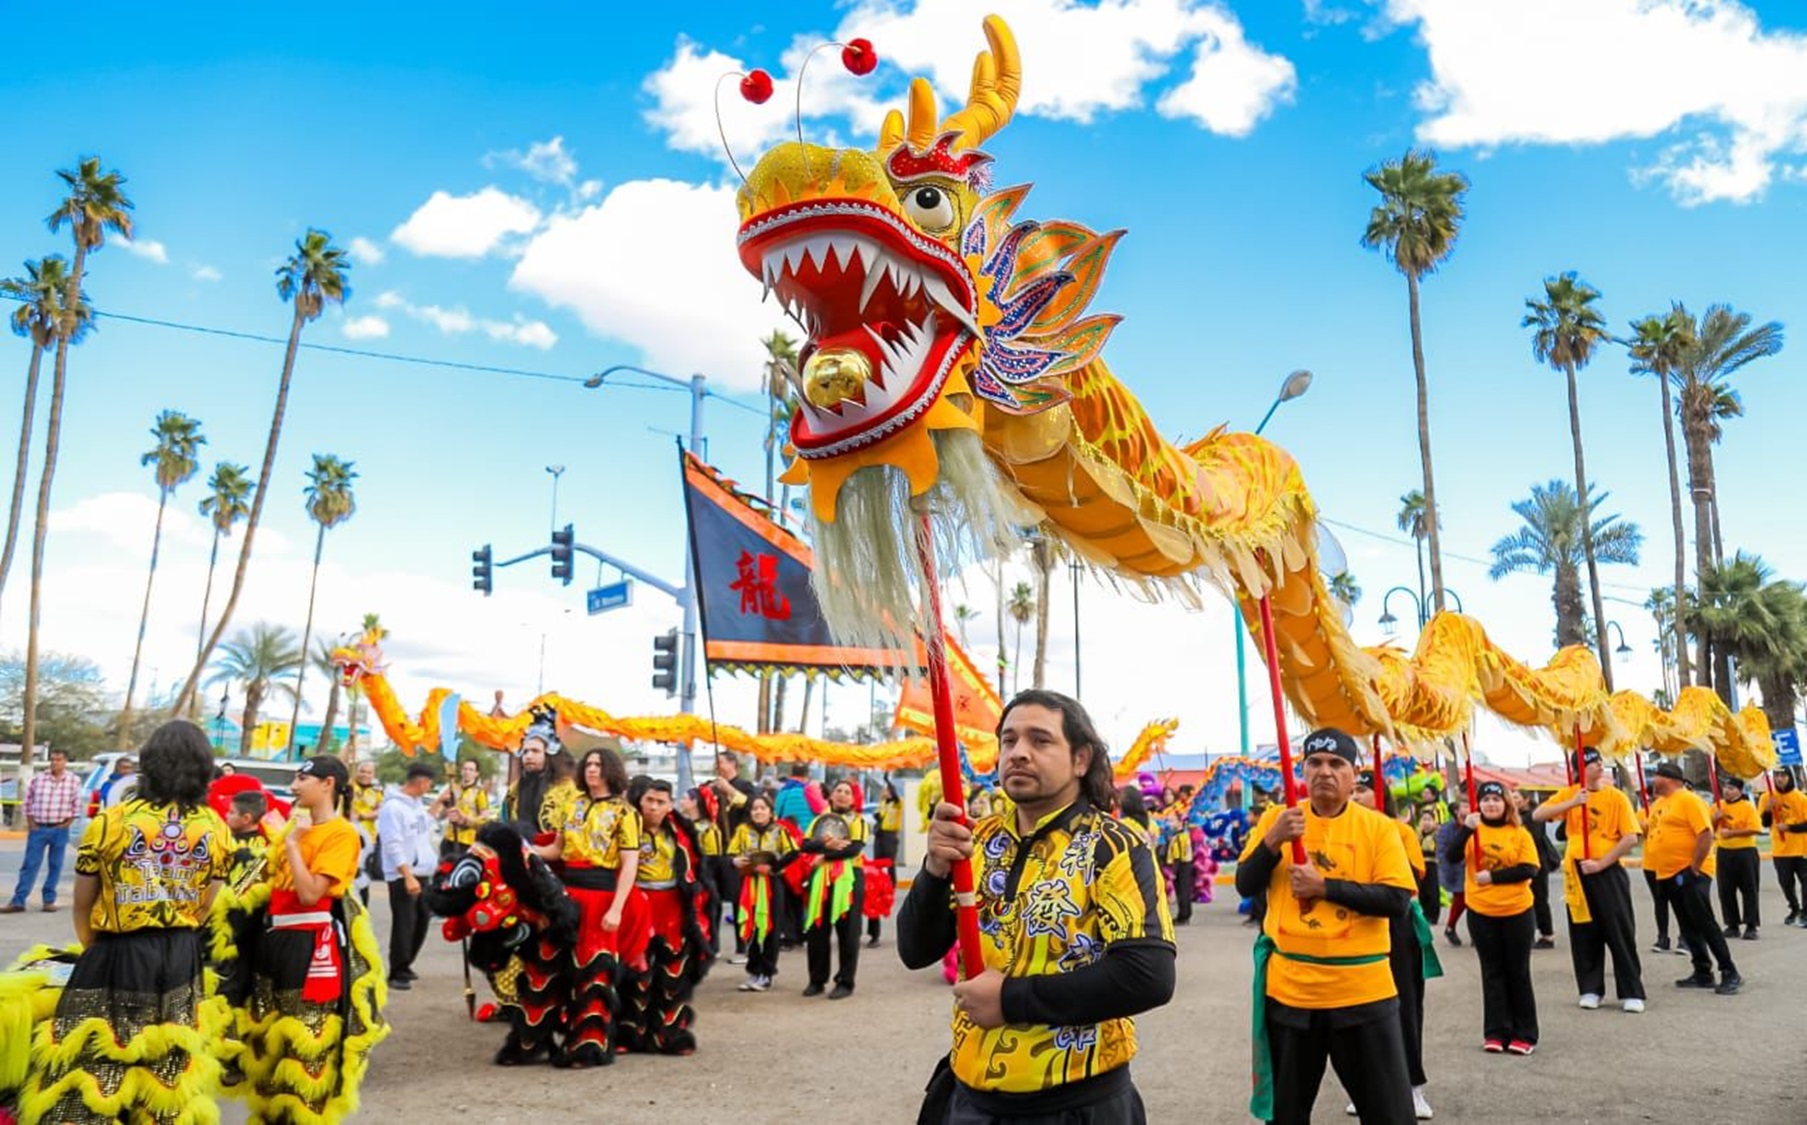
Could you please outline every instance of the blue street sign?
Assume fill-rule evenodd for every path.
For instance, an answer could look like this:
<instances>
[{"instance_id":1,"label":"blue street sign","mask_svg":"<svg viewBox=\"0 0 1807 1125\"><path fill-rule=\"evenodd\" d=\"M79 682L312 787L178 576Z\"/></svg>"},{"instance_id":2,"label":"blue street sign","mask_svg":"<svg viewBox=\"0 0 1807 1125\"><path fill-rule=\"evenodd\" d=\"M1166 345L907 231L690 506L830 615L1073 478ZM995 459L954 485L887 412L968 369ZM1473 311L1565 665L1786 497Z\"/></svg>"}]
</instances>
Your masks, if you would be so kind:
<instances>
[{"instance_id":1,"label":"blue street sign","mask_svg":"<svg viewBox=\"0 0 1807 1125\"><path fill-rule=\"evenodd\" d=\"M1803 761L1798 730L1791 727L1772 731L1772 737L1781 765L1801 767Z\"/></svg>"},{"instance_id":2,"label":"blue street sign","mask_svg":"<svg viewBox=\"0 0 1807 1125\"><path fill-rule=\"evenodd\" d=\"M632 580L625 578L620 581L588 590L586 596L587 614L594 615L629 605L631 601Z\"/></svg>"}]
</instances>

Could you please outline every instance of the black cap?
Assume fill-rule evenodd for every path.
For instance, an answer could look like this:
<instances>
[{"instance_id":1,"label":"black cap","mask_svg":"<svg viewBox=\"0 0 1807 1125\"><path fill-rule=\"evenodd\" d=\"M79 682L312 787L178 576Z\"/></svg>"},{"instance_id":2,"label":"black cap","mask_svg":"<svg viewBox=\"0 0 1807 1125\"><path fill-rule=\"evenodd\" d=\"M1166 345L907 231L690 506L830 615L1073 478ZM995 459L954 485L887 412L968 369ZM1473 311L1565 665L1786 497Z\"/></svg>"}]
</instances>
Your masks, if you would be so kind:
<instances>
[{"instance_id":1,"label":"black cap","mask_svg":"<svg viewBox=\"0 0 1807 1125\"><path fill-rule=\"evenodd\" d=\"M298 775L304 775L322 779L332 778L342 791L349 783L349 771L345 764L337 757L332 755L317 755L308 758L302 762L297 771Z\"/></svg>"},{"instance_id":2,"label":"black cap","mask_svg":"<svg viewBox=\"0 0 1807 1125\"><path fill-rule=\"evenodd\" d=\"M1742 779L1730 773L1721 771L1720 776L1720 780L1722 787L1727 786L1735 786L1742 791L1746 786L1746 782Z\"/></svg>"},{"instance_id":3,"label":"black cap","mask_svg":"<svg viewBox=\"0 0 1807 1125\"><path fill-rule=\"evenodd\" d=\"M1507 794L1506 788L1503 783L1493 780L1488 780L1480 783L1477 788L1477 801L1481 798L1492 796L1504 799Z\"/></svg>"},{"instance_id":4,"label":"black cap","mask_svg":"<svg viewBox=\"0 0 1807 1125\"><path fill-rule=\"evenodd\" d=\"M1602 757L1598 749L1593 747L1586 747L1582 752L1582 760L1585 765L1596 765L1602 763Z\"/></svg>"},{"instance_id":5,"label":"black cap","mask_svg":"<svg viewBox=\"0 0 1807 1125\"><path fill-rule=\"evenodd\" d=\"M1658 764L1653 772L1655 776L1682 782L1686 781L1685 774L1677 763L1670 761L1665 761Z\"/></svg>"},{"instance_id":6,"label":"black cap","mask_svg":"<svg viewBox=\"0 0 1807 1125\"><path fill-rule=\"evenodd\" d=\"M1308 757L1314 754L1329 753L1342 757L1352 765L1360 765L1361 753L1356 741L1348 734L1340 729L1326 727L1314 731L1305 738L1301 745L1301 756Z\"/></svg>"},{"instance_id":7,"label":"black cap","mask_svg":"<svg viewBox=\"0 0 1807 1125\"><path fill-rule=\"evenodd\" d=\"M1371 790L1375 788L1374 779L1374 775L1372 769L1362 769L1357 771L1356 778L1356 785L1367 788Z\"/></svg>"}]
</instances>

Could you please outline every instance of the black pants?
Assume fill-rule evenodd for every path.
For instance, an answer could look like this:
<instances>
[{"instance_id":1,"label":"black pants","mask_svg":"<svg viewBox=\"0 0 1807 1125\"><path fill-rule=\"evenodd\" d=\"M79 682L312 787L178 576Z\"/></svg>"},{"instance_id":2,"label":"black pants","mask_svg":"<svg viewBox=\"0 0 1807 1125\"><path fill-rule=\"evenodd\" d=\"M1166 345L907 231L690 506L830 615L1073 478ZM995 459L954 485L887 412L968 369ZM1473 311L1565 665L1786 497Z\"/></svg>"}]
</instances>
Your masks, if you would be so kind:
<instances>
[{"instance_id":1,"label":"black pants","mask_svg":"<svg viewBox=\"0 0 1807 1125\"><path fill-rule=\"evenodd\" d=\"M738 922L741 875L729 856L703 856L701 871L704 881L716 898L716 908L712 913L709 937L714 948L719 949L719 932L724 915L731 920L730 928L734 936L735 953L745 953L747 943L740 936Z\"/></svg>"},{"instance_id":2,"label":"black pants","mask_svg":"<svg viewBox=\"0 0 1807 1125\"><path fill-rule=\"evenodd\" d=\"M1758 893L1760 864L1757 849L1753 848L1721 848L1718 853L1719 904L1724 923L1727 927L1748 927L1754 929L1760 926L1759 899Z\"/></svg>"},{"instance_id":3,"label":"black pants","mask_svg":"<svg viewBox=\"0 0 1807 1125\"><path fill-rule=\"evenodd\" d=\"M1534 927L1533 912L1529 910L1505 917L1490 917L1471 910L1468 915L1470 937L1478 955L1482 980L1484 1038L1503 1042L1522 1041L1536 1044L1539 1036L1535 998L1530 967Z\"/></svg>"},{"instance_id":4,"label":"black pants","mask_svg":"<svg viewBox=\"0 0 1807 1125\"><path fill-rule=\"evenodd\" d=\"M774 977L778 973L779 947L778 933L774 930L768 933L763 941L755 939L746 943L747 973L752 976Z\"/></svg>"},{"instance_id":5,"label":"black pants","mask_svg":"<svg viewBox=\"0 0 1807 1125\"><path fill-rule=\"evenodd\" d=\"M1433 926L1437 925L1441 917L1442 905L1442 897L1438 869L1433 857L1426 857L1426 870L1418 885L1418 899L1421 909L1429 923Z\"/></svg>"},{"instance_id":6,"label":"black pants","mask_svg":"<svg viewBox=\"0 0 1807 1125\"><path fill-rule=\"evenodd\" d=\"M1669 938L1670 922L1670 905L1668 893L1661 883L1647 866L1643 871L1644 878L1653 900L1658 939L1663 940Z\"/></svg>"},{"instance_id":7,"label":"black pants","mask_svg":"<svg viewBox=\"0 0 1807 1125\"><path fill-rule=\"evenodd\" d=\"M1197 878L1195 861L1173 862L1172 869L1175 898L1174 922L1179 923L1188 923L1193 913L1194 899L1197 893L1196 882Z\"/></svg>"},{"instance_id":8,"label":"black pants","mask_svg":"<svg viewBox=\"0 0 1807 1125\"><path fill-rule=\"evenodd\" d=\"M990 1112L976 1105L966 1089L956 1084L949 1100L946 1115L940 1119L943 1125L1147 1125L1146 1109L1134 1085L1101 1101L1080 1108L1029 1115L1021 1114L1002 1115Z\"/></svg>"},{"instance_id":9,"label":"black pants","mask_svg":"<svg viewBox=\"0 0 1807 1125\"><path fill-rule=\"evenodd\" d=\"M1530 879L1533 896L1533 909L1536 931L1539 936L1547 938L1554 936L1554 927L1553 914L1549 896L1549 878L1547 873L1541 870Z\"/></svg>"},{"instance_id":10,"label":"black pants","mask_svg":"<svg viewBox=\"0 0 1807 1125\"><path fill-rule=\"evenodd\" d=\"M873 857L882 860L890 860L895 867L899 852L899 833L895 831L879 830L874 833L873 849Z\"/></svg>"},{"instance_id":11,"label":"black pants","mask_svg":"<svg viewBox=\"0 0 1807 1125\"><path fill-rule=\"evenodd\" d=\"M1605 995L1605 959L1610 953L1617 996L1620 1000L1645 998L1627 875L1622 865L1614 865L1593 875L1582 875L1579 879L1593 921L1584 924L1570 923L1571 958L1580 994Z\"/></svg>"},{"instance_id":12,"label":"black pants","mask_svg":"<svg viewBox=\"0 0 1807 1125\"><path fill-rule=\"evenodd\" d=\"M1289 1008L1267 999L1267 1022L1274 1083L1274 1112L1270 1125L1309 1125L1327 1060L1357 1107L1361 1125L1413 1125L1415 1116L1396 1004L1386 1003L1373 1006L1374 1019L1349 1026L1335 1026L1344 1013L1334 1010L1307 1012Z\"/></svg>"},{"instance_id":13,"label":"black pants","mask_svg":"<svg viewBox=\"0 0 1807 1125\"><path fill-rule=\"evenodd\" d=\"M1696 976L1711 978L1714 960L1724 974L1736 974L1737 970L1731 959L1727 945L1713 912L1710 897L1712 878L1697 876L1685 869L1675 876L1663 881L1675 911L1682 938L1689 950Z\"/></svg>"},{"instance_id":14,"label":"black pants","mask_svg":"<svg viewBox=\"0 0 1807 1125\"><path fill-rule=\"evenodd\" d=\"M390 979L395 979L409 970L424 944L429 926L429 912L425 893L409 895L405 879L395 879L388 882L392 925L388 969Z\"/></svg>"},{"instance_id":15,"label":"black pants","mask_svg":"<svg viewBox=\"0 0 1807 1125\"><path fill-rule=\"evenodd\" d=\"M1807 894L1807 856L1779 856L1774 858L1774 867L1791 914L1798 914L1802 911L1803 896Z\"/></svg>"},{"instance_id":16,"label":"black pants","mask_svg":"<svg viewBox=\"0 0 1807 1125\"><path fill-rule=\"evenodd\" d=\"M1427 1083L1423 1064L1424 980L1422 954L1410 915L1389 920L1391 945L1389 963L1398 996L1399 1021L1410 1081L1413 1087Z\"/></svg>"},{"instance_id":17,"label":"black pants","mask_svg":"<svg viewBox=\"0 0 1807 1125\"><path fill-rule=\"evenodd\" d=\"M854 987L860 948L860 923L863 911L863 874L855 871L851 905L846 914L831 925L824 919L805 933L809 981L810 985L825 985L829 979L831 932L838 948L838 968L834 974L835 983L850 989Z\"/></svg>"}]
</instances>

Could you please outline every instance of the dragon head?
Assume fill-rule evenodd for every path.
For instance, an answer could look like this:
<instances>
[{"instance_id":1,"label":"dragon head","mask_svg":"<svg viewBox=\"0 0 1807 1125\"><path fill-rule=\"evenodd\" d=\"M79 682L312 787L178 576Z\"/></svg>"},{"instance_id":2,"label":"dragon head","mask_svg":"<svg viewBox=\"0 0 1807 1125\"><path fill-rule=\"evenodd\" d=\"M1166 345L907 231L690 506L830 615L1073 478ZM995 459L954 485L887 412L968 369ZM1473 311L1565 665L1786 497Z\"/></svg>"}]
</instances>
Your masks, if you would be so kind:
<instances>
[{"instance_id":1,"label":"dragon head","mask_svg":"<svg viewBox=\"0 0 1807 1125\"><path fill-rule=\"evenodd\" d=\"M355 645L341 645L332 650L330 657L338 671L342 685L348 688L354 687L365 677L379 673L384 669L383 654L379 642L384 631L377 629L368 629Z\"/></svg>"}]
</instances>

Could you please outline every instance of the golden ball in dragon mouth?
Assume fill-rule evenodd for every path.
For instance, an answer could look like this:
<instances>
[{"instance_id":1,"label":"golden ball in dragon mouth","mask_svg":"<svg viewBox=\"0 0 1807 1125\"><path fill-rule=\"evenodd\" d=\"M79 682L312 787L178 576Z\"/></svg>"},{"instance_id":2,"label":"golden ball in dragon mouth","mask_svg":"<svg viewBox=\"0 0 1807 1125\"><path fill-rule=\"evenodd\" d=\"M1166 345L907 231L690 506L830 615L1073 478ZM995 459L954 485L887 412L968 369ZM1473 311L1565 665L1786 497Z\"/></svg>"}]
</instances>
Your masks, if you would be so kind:
<instances>
[{"instance_id":1,"label":"golden ball in dragon mouth","mask_svg":"<svg viewBox=\"0 0 1807 1125\"><path fill-rule=\"evenodd\" d=\"M810 358L803 370L803 392L806 399L817 408L826 409L863 396L864 385L872 378L871 362L864 353L855 348L830 348L819 351Z\"/></svg>"}]
</instances>

